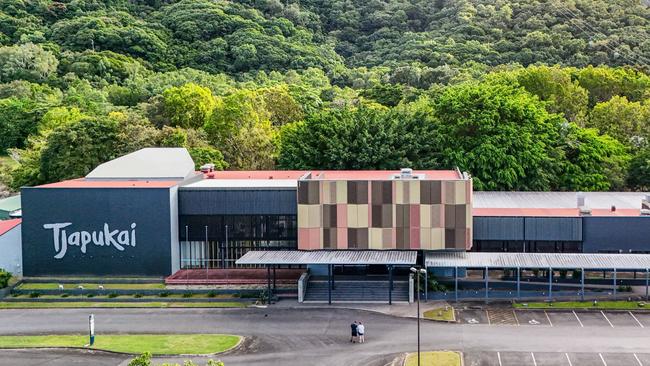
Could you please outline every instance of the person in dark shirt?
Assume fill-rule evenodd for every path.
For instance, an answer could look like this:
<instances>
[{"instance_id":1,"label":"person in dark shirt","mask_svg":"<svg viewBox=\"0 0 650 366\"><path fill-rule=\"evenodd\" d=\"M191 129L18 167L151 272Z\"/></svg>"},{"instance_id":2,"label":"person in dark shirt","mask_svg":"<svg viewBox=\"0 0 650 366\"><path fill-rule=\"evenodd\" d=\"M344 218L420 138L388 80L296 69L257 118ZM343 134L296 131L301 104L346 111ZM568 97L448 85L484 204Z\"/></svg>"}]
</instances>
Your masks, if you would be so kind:
<instances>
[{"instance_id":1,"label":"person in dark shirt","mask_svg":"<svg viewBox=\"0 0 650 366\"><path fill-rule=\"evenodd\" d=\"M350 342L355 343L356 343L357 337L358 337L357 326L358 326L356 321L354 321L351 325L351 337Z\"/></svg>"}]
</instances>

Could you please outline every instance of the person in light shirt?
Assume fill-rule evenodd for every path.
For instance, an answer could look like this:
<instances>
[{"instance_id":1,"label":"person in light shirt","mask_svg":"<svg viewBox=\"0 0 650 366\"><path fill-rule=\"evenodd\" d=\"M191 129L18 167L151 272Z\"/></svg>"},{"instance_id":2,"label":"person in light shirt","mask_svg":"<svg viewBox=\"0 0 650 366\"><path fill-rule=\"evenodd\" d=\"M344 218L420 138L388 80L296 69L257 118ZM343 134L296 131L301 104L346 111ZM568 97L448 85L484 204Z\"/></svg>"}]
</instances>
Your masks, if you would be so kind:
<instances>
[{"instance_id":1,"label":"person in light shirt","mask_svg":"<svg viewBox=\"0 0 650 366\"><path fill-rule=\"evenodd\" d=\"M364 324L360 321L359 320L357 327L358 339L359 343L365 343L365 328Z\"/></svg>"}]
</instances>

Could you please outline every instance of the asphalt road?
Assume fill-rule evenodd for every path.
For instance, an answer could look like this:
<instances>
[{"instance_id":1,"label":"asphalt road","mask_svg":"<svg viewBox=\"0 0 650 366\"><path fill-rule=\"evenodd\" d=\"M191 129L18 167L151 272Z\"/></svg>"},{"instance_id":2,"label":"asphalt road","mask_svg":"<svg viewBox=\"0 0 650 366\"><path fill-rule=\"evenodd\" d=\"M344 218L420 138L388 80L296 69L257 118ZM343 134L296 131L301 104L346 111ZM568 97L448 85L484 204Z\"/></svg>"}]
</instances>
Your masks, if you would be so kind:
<instances>
[{"instance_id":1,"label":"asphalt road","mask_svg":"<svg viewBox=\"0 0 650 366\"><path fill-rule=\"evenodd\" d=\"M342 309L269 309L94 309L98 337L103 333L226 333L243 335L249 338L242 349L220 357L228 366L253 365L387 365L397 354L416 350L416 321L363 311ZM522 353L581 353L642 354L650 352L650 328L597 326L585 327L551 327L444 324L423 321L421 325L422 349L446 349L462 351L472 355L482 352ZM85 333L87 329L87 317L90 311L86 309L61 309L57 310L0 310L0 335ZM0 365L14 366L27 365L126 365L125 357L77 351L31 350L27 351L0 351ZM349 322L361 319L366 325L366 343L362 345L349 343Z\"/></svg>"}]
</instances>

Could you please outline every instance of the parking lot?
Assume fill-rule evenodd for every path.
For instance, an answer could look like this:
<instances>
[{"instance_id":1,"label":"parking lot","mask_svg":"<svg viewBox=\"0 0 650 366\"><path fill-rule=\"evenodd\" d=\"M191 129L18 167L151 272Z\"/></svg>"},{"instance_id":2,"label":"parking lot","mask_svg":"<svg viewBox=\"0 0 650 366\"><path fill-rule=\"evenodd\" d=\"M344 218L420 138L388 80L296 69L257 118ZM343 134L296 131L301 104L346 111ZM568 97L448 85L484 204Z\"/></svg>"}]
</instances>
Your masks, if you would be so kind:
<instances>
[{"instance_id":1,"label":"parking lot","mask_svg":"<svg viewBox=\"0 0 650 366\"><path fill-rule=\"evenodd\" d=\"M493 325L516 326L541 326L564 327L636 327L643 328L650 327L650 312L579 310L523 310L501 309L465 309L456 311L456 318L459 323L469 325Z\"/></svg>"},{"instance_id":2,"label":"parking lot","mask_svg":"<svg viewBox=\"0 0 650 366\"><path fill-rule=\"evenodd\" d=\"M464 352L463 357L465 366L560 366L564 365L569 366L640 366L650 365L650 354L644 353L579 353L519 352Z\"/></svg>"}]
</instances>

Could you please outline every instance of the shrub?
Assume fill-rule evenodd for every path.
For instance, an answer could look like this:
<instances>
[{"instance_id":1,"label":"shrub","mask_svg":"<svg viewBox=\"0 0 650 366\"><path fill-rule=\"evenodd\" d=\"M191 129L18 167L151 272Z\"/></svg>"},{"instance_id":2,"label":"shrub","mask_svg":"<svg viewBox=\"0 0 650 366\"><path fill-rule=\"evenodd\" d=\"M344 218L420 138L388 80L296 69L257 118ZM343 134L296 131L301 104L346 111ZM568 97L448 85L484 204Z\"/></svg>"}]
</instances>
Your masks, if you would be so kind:
<instances>
[{"instance_id":1,"label":"shrub","mask_svg":"<svg viewBox=\"0 0 650 366\"><path fill-rule=\"evenodd\" d=\"M64 293L60 296L63 298L66 298L70 296L68 295L70 294Z\"/></svg>"},{"instance_id":2,"label":"shrub","mask_svg":"<svg viewBox=\"0 0 650 366\"><path fill-rule=\"evenodd\" d=\"M95 295L91 293L89 294L87 294L87 298L93 298Z\"/></svg>"},{"instance_id":3,"label":"shrub","mask_svg":"<svg viewBox=\"0 0 650 366\"><path fill-rule=\"evenodd\" d=\"M115 298L119 296L117 293L110 293L109 295L108 293L108 298Z\"/></svg>"},{"instance_id":4,"label":"shrub","mask_svg":"<svg viewBox=\"0 0 650 366\"><path fill-rule=\"evenodd\" d=\"M136 293L134 296L134 298L141 298L143 295L139 293Z\"/></svg>"},{"instance_id":5,"label":"shrub","mask_svg":"<svg viewBox=\"0 0 650 366\"><path fill-rule=\"evenodd\" d=\"M170 294L171 293L164 291L166 292L163 292L159 293L159 297L160 297L164 298L169 296Z\"/></svg>"},{"instance_id":6,"label":"shrub","mask_svg":"<svg viewBox=\"0 0 650 366\"><path fill-rule=\"evenodd\" d=\"M146 352L131 360L128 364L128 366L150 366L151 364L151 354L152 353Z\"/></svg>"},{"instance_id":7,"label":"shrub","mask_svg":"<svg viewBox=\"0 0 650 366\"><path fill-rule=\"evenodd\" d=\"M215 291L210 291L207 293L207 297L212 298L216 297L216 295L217 295Z\"/></svg>"},{"instance_id":8,"label":"shrub","mask_svg":"<svg viewBox=\"0 0 650 366\"><path fill-rule=\"evenodd\" d=\"M185 293L181 296L184 298L190 298L194 295L191 293Z\"/></svg>"},{"instance_id":9,"label":"shrub","mask_svg":"<svg viewBox=\"0 0 650 366\"><path fill-rule=\"evenodd\" d=\"M30 298L38 298L40 295L40 293L36 292L31 292L29 295Z\"/></svg>"},{"instance_id":10,"label":"shrub","mask_svg":"<svg viewBox=\"0 0 650 366\"><path fill-rule=\"evenodd\" d=\"M3 270L5 269L0 269L0 289L3 288L7 287L10 279L11 279L12 275L10 272Z\"/></svg>"}]
</instances>

